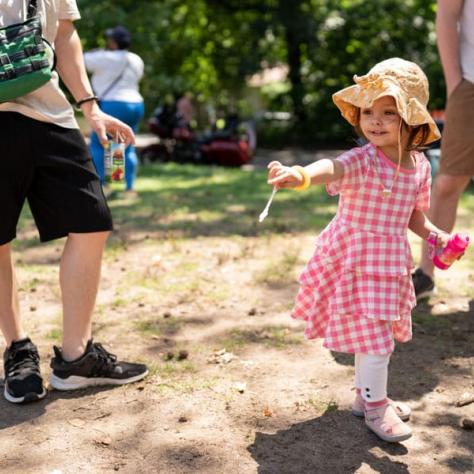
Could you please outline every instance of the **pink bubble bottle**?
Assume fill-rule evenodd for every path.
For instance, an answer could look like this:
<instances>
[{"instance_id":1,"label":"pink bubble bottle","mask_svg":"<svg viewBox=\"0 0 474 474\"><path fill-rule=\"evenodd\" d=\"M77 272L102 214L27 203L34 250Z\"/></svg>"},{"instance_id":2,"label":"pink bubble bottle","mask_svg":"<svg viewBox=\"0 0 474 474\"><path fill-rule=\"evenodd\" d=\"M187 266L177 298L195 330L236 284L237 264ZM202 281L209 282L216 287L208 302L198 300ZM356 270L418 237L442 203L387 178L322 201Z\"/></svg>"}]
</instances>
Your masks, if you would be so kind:
<instances>
[{"instance_id":1,"label":"pink bubble bottle","mask_svg":"<svg viewBox=\"0 0 474 474\"><path fill-rule=\"evenodd\" d=\"M446 269L450 267L454 261L459 259L463 256L465 251L469 244L470 240L469 235L461 233L455 233L450 239L445 247L441 249L435 251L432 259L435 266L441 269ZM436 242L430 242L431 245L436 245Z\"/></svg>"}]
</instances>

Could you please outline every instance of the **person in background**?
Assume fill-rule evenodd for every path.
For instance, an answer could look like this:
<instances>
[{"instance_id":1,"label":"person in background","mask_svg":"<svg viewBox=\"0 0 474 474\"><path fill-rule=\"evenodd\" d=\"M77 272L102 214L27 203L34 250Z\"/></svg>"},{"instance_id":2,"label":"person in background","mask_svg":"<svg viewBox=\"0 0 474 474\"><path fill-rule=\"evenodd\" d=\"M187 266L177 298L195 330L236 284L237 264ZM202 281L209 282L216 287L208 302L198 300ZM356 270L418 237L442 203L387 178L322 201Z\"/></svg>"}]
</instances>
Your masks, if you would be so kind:
<instances>
[{"instance_id":1,"label":"person in background","mask_svg":"<svg viewBox=\"0 0 474 474\"><path fill-rule=\"evenodd\" d=\"M177 118L181 127L182 126L191 129L194 116L194 110L190 95L189 93L179 93L176 97L175 103Z\"/></svg>"},{"instance_id":2,"label":"person in background","mask_svg":"<svg viewBox=\"0 0 474 474\"><path fill-rule=\"evenodd\" d=\"M75 119L73 110L59 86L58 75L55 71L51 80L37 90L11 101L0 104L0 112L2 171L0 175L0 199L2 203L0 218L0 328L6 343L4 354L4 396L11 403L23 403L42 399L47 395L40 369L38 349L25 331L21 319L11 243L16 237L16 228L24 202L28 200L42 242L66 237L60 263L59 280L62 300L63 334L61 347L54 347L50 385L58 390L73 390L95 385L108 384L119 385L143 379L149 371L145 365L120 361L99 343L93 342L91 325L100 278L102 255L106 240L112 228L112 218L86 144ZM134 135L129 126L100 110L85 71L81 43L73 22L81 17L75 0L51 0L37 3L45 38L56 47L57 72L101 142L107 142L106 134L120 134L126 144L134 143ZM26 21L29 1L0 2L0 27Z\"/></svg>"},{"instance_id":3,"label":"person in background","mask_svg":"<svg viewBox=\"0 0 474 474\"><path fill-rule=\"evenodd\" d=\"M139 90L139 84L144 72L144 64L142 59L136 54L129 51L131 44L131 34L124 26L117 26L114 28L106 30L107 45L105 50L96 50L84 53L84 57L86 68L92 75L91 80L93 89L100 100L101 109L110 115L119 119L128 125L136 132L140 121L144 115L144 102ZM126 192L135 193L134 186L137 170L138 160L134 145L129 145L125 152L125 170ZM104 168L104 151L101 143L96 134L92 133L91 137L90 148L96 168L103 184L105 179ZM118 137L110 137L114 140Z\"/></svg>"},{"instance_id":4,"label":"person in background","mask_svg":"<svg viewBox=\"0 0 474 474\"><path fill-rule=\"evenodd\" d=\"M455 224L458 204L461 195L474 174L474 6L474 0L439 0L436 21L436 27L438 39L438 47L444 72L447 90L447 103L441 148L441 156L438 171L433 184L431 208L428 214L431 221L438 227L447 232L451 232ZM423 240L420 264L412 275L417 300L431 296L435 292L434 265L430 256L427 242Z\"/></svg>"}]
</instances>

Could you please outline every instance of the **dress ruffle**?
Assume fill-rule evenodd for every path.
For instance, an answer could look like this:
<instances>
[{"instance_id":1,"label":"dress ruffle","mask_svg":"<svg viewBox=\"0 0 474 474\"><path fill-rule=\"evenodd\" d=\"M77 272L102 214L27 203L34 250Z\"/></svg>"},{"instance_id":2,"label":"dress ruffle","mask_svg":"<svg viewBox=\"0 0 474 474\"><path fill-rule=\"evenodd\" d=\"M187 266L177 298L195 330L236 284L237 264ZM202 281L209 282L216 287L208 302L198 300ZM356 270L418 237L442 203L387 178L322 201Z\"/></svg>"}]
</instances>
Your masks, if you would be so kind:
<instances>
[{"instance_id":1,"label":"dress ruffle","mask_svg":"<svg viewBox=\"0 0 474 474\"><path fill-rule=\"evenodd\" d=\"M393 337L401 343L411 339L411 310L416 304L410 273L412 262L411 252L406 237L375 234L353 228L337 216L318 238L315 252L300 277L300 287L292 317L307 320L306 336L310 338L325 337L325 346L331 349L346 352L366 352L376 354L383 354L393 351ZM350 316L344 331L344 318Z\"/></svg>"}]
</instances>

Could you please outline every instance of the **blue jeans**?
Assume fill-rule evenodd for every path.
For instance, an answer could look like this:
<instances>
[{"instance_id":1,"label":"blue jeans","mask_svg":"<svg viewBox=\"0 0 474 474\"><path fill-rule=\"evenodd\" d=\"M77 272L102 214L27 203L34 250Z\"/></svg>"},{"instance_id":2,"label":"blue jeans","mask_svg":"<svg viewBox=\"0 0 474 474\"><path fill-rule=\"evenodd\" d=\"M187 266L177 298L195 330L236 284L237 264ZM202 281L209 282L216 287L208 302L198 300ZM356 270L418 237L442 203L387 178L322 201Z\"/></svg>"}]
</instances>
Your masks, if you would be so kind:
<instances>
[{"instance_id":1,"label":"blue jeans","mask_svg":"<svg viewBox=\"0 0 474 474\"><path fill-rule=\"evenodd\" d=\"M118 101L101 101L100 106L102 111L120 120L130 126L136 134L139 121L144 117L144 103L133 103ZM138 160L134 146L131 145L126 148L125 155L125 169L126 189L129 190L133 189L138 164ZM103 148L97 135L94 131L91 135L90 149L96 169L102 183L104 183L104 157Z\"/></svg>"}]
</instances>

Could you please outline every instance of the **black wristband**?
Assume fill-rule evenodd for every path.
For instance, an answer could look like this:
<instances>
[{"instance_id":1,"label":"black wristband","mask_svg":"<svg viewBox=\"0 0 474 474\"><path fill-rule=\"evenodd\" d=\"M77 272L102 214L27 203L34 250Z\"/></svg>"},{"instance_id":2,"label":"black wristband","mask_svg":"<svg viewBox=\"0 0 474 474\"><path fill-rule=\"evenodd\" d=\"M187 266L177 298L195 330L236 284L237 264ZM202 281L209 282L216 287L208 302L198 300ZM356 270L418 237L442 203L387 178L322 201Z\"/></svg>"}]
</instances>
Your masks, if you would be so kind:
<instances>
[{"instance_id":1,"label":"black wristband","mask_svg":"<svg viewBox=\"0 0 474 474\"><path fill-rule=\"evenodd\" d=\"M75 108L80 108L81 105L88 102L93 101L98 102L99 100L99 98L97 96L93 95L92 96L88 96L81 99L77 101L75 105L77 107Z\"/></svg>"}]
</instances>

